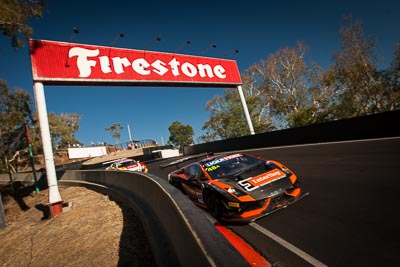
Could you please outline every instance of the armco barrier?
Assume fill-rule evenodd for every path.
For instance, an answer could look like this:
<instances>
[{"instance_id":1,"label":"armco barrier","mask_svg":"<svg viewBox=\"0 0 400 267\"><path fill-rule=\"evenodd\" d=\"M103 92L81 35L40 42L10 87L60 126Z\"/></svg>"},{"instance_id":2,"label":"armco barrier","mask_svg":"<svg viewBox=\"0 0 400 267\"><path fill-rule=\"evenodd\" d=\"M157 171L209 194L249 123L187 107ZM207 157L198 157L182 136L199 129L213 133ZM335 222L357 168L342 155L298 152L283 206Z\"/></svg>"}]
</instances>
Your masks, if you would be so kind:
<instances>
[{"instance_id":1,"label":"armco barrier","mask_svg":"<svg viewBox=\"0 0 400 267\"><path fill-rule=\"evenodd\" d=\"M109 194L124 201L132 207L138 214L142 222L151 245L158 266L251 266L241 255L223 236L215 227L206 214L198 208L194 207L192 202L177 189L164 180L151 174L139 173L93 170L83 171L69 171L57 172L59 186L83 186L95 191ZM33 182L33 176L30 180L27 174L13 174L14 181ZM0 183L8 181L8 175L0 175ZM43 185L44 176L39 179Z\"/></svg>"}]
</instances>

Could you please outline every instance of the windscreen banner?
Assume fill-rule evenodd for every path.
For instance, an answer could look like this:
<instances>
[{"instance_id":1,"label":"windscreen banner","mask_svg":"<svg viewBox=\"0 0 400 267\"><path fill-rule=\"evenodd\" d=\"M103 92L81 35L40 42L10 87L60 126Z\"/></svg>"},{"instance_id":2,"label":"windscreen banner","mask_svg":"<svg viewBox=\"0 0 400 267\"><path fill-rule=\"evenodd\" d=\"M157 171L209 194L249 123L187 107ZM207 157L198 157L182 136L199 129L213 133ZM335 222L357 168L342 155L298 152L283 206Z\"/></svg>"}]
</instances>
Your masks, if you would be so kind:
<instances>
[{"instance_id":1,"label":"windscreen banner","mask_svg":"<svg viewBox=\"0 0 400 267\"><path fill-rule=\"evenodd\" d=\"M82 44L30 39L30 52L33 77L34 81L50 85L92 85L96 84L111 85L129 85L133 84L155 86L195 86L218 87L234 87L242 84L236 61L232 60L180 54L128 49Z\"/></svg>"}]
</instances>

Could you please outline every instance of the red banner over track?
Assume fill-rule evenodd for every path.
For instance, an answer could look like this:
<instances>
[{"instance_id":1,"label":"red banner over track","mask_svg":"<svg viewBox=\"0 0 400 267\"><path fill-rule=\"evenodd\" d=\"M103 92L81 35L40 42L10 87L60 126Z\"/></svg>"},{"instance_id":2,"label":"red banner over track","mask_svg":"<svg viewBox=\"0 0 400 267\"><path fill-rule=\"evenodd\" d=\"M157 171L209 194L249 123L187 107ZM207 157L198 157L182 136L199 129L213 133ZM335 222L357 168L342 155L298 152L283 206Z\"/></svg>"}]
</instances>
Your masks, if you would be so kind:
<instances>
[{"instance_id":1,"label":"red banner over track","mask_svg":"<svg viewBox=\"0 0 400 267\"><path fill-rule=\"evenodd\" d=\"M33 80L51 85L71 85L75 84L86 85L100 84L127 85L135 84L146 85L168 86L172 85L179 86L233 87L242 84L236 61L232 60L178 54L126 49L70 43L41 40L30 40L30 50L32 66Z\"/></svg>"}]
</instances>

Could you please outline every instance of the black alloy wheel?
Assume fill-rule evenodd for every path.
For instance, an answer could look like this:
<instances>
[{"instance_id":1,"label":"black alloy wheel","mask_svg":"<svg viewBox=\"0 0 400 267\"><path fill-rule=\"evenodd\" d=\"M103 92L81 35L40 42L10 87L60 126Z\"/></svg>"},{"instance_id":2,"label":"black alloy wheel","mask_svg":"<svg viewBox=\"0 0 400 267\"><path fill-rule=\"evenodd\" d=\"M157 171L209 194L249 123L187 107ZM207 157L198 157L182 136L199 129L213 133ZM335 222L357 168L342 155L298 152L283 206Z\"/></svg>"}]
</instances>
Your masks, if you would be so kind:
<instances>
[{"instance_id":1,"label":"black alloy wheel","mask_svg":"<svg viewBox=\"0 0 400 267\"><path fill-rule=\"evenodd\" d=\"M221 200L217 195L217 194L209 192L209 193L206 194L205 199L206 204L209 212L214 218L218 220L221 218L222 212L222 205Z\"/></svg>"}]
</instances>

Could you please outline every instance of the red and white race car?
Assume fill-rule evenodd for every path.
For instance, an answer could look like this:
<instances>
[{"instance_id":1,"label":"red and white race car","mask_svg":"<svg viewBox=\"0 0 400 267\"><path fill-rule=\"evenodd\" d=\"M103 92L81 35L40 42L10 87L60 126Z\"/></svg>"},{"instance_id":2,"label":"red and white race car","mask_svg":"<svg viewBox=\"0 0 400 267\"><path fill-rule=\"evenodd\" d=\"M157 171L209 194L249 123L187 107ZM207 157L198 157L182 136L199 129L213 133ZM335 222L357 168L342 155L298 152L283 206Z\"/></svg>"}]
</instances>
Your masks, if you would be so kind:
<instances>
[{"instance_id":1,"label":"red and white race car","mask_svg":"<svg viewBox=\"0 0 400 267\"><path fill-rule=\"evenodd\" d=\"M107 170L111 170L128 171L134 171L143 172L147 173L148 171L147 165L143 162L137 161L133 159L126 158L122 158L115 161L109 166L105 169Z\"/></svg>"}]
</instances>

